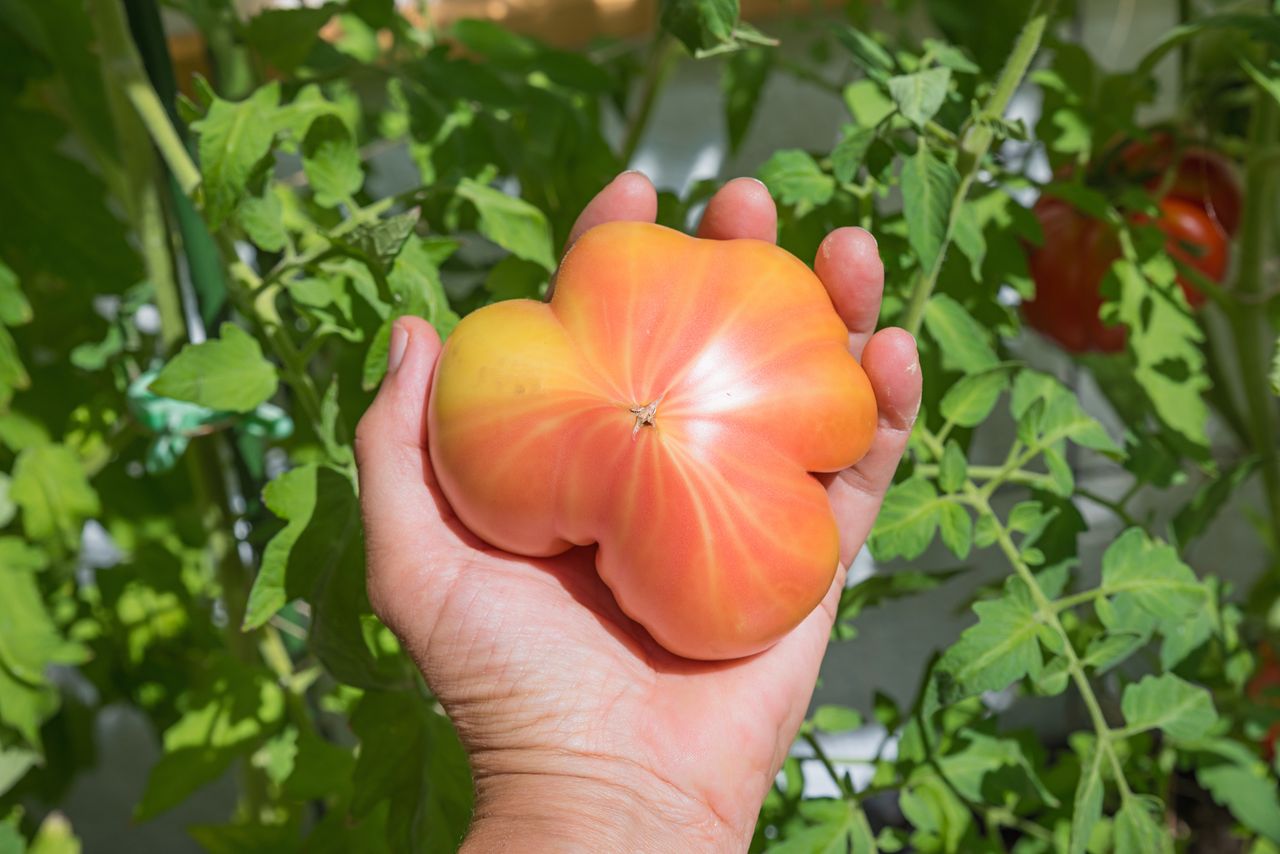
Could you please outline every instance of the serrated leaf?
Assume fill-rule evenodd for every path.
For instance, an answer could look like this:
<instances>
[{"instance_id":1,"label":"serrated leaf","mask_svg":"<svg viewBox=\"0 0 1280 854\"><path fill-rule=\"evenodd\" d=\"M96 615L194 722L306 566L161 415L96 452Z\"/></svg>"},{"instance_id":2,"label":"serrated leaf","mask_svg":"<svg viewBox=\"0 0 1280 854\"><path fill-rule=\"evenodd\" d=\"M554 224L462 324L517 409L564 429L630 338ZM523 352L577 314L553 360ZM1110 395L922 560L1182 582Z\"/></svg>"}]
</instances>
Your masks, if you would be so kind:
<instances>
[{"instance_id":1,"label":"serrated leaf","mask_svg":"<svg viewBox=\"0 0 1280 854\"><path fill-rule=\"evenodd\" d=\"M889 488L869 540L869 545L878 560L888 560L898 556L910 559L917 557L928 547L936 532L943 504L931 483L923 478L912 478Z\"/></svg>"},{"instance_id":2,"label":"serrated leaf","mask_svg":"<svg viewBox=\"0 0 1280 854\"><path fill-rule=\"evenodd\" d=\"M1205 689L1190 683L1170 672L1157 676L1148 676L1126 687L1122 697L1121 707L1126 723L1126 731L1132 733L1158 728L1175 739L1194 739L1203 737L1216 722L1218 717L1209 692Z\"/></svg>"},{"instance_id":3,"label":"serrated leaf","mask_svg":"<svg viewBox=\"0 0 1280 854\"><path fill-rule=\"evenodd\" d=\"M961 179L952 164L939 159L921 142L915 154L903 161L901 176L904 215L909 243L924 270L932 270L937 263L947 237L950 212Z\"/></svg>"},{"instance_id":4,"label":"serrated leaf","mask_svg":"<svg viewBox=\"0 0 1280 854\"><path fill-rule=\"evenodd\" d=\"M1165 544L1153 541L1139 527L1127 530L1106 549L1102 561L1102 588L1107 595L1128 600L1166 626L1187 618L1208 603L1208 591L1188 566L1182 562L1173 548Z\"/></svg>"},{"instance_id":5,"label":"serrated leaf","mask_svg":"<svg viewBox=\"0 0 1280 854\"><path fill-rule=\"evenodd\" d=\"M894 69L895 65L891 54L870 35L853 26L843 26L835 30L836 37L852 56L857 64L874 80L884 81Z\"/></svg>"},{"instance_id":6,"label":"serrated leaf","mask_svg":"<svg viewBox=\"0 0 1280 854\"><path fill-rule=\"evenodd\" d=\"M301 149L303 168L313 191L316 203L323 207L335 207L348 201L363 185L364 177L359 154L354 137L344 122L336 115L322 115L313 121L303 140Z\"/></svg>"},{"instance_id":7,"label":"serrated leaf","mask_svg":"<svg viewBox=\"0 0 1280 854\"><path fill-rule=\"evenodd\" d=\"M968 556L972 543L972 521L966 509L961 505L954 502L944 502L941 507L941 513L939 519L939 526L942 542L962 561Z\"/></svg>"},{"instance_id":8,"label":"serrated leaf","mask_svg":"<svg viewBox=\"0 0 1280 854\"><path fill-rule=\"evenodd\" d=\"M215 410L248 413L275 394L278 383L276 368L264 357L258 341L234 323L223 323L219 337L194 345L186 345L179 354L169 361L151 384L150 390L157 395L190 402Z\"/></svg>"},{"instance_id":9,"label":"serrated leaf","mask_svg":"<svg viewBox=\"0 0 1280 854\"><path fill-rule=\"evenodd\" d=\"M1006 767L1020 768L1030 781L1041 799L1051 806L1057 806L1057 800L1039 778L1034 767L1025 755L1019 743L1011 739L996 738L982 733L967 730L959 734L966 742L964 749L940 758L938 764L946 779L962 796L978 804L988 800L983 794L983 782L987 775Z\"/></svg>"},{"instance_id":10,"label":"serrated leaf","mask_svg":"<svg viewBox=\"0 0 1280 854\"><path fill-rule=\"evenodd\" d=\"M22 512L23 529L29 539L36 541L59 539L65 548L78 548L83 522L99 513L101 509L98 494L89 483L81 462L69 448L57 444L40 444L25 448L18 455L12 471L9 496Z\"/></svg>"},{"instance_id":11,"label":"serrated leaf","mask_svg":"<svg viewBox=\"0 0 1280 854\"><path fill-rule=\"evenodd\" d=\"M940 412L947 421L962 427L973 427L983 422L993 409L1001 394L1008 386L1008 372L1004 368L963 376L947 390L939 405Z\"/></svg>"},{"instance_id":12,"label":"serrated leaf","mask_svg":"<svg viewBox=\"0 0 1280 854\"><path fill-rule=\"evenodd\" d=\"M832 197L835 187L835 180L822 170L812 156L799 149L785 149L775 152L758 170L758 176L766 185L774 197L783 204L796 206L797 215L828 202Z\"/></svg>"},{"instance_id":13,"label":"serrated leaf","mask_svg":"<svg viewBox=\"0 0 1280 854\"><path fill-rule=\"evenodd\" d=\"M287 602L285 583L289 557L294 545L310 523L316 502L316 480L318 466L304 465L282 473L266 485L263 491L263 502L271 512L286 522L286 526L274 535L263 550L261 562L249 596L242 628L247 631L261 626Z\"/></svg>"},{"instance_id":14,"label":"serrated leaf","mask_svg":"<svg viewBox=\"0 0 1280 854\"><path fill-rule=\"evenodd\" d=\"M831 156L832 169L836 180L841 183L847 183L853 180L862 164L868 148L876 138L876 130L872 127L859 127L855 125L846 125L842 132L842 138L832 151Z\"/></svg>"},{"instance_id":15,"label":"serrated leaf","mask_svg":"<svg viewBox=\"0 0 1280 854\"><path fill-rule=\"evenodd\" d=\"M1074 795L1070 831L1069 854L1084 854L1094 828L1101 816L1105 787L1102 775L1103 750L1094 742L1086 761L1081 762L1081 773Z\"/></svg>"},{"instance_id":16,"label":"serrated leaf","mask_svg":"<svg viewBox=\"0 0 1280 854\"><path fill-rule=\"evenodd\" d=\"M460 181L456 193L474 206L479 216L479 230L485 237L518 257L537 263L550 272L555 266L550 227L543 212L522 199L507 195L495 189L467 178Z\"/></svg>"},{"instance_id":17,"label":"serrated leaf","mask_svg":"<svg viewBox=\"0 0 1280 854\"><path fill-rule=\"evenodd\" d=\"M998 599L975 603L973 610L978 616L978 623L965 630L957 642L944 653L939 663L940 677L939 694L941 701L948 704L984 691L1001 690L1026 675L1036 676L1040 672L1043 661L1037 638L1039 623L1028 593L1021 584L1010 584Z\"/></svg>"},{"instance_id":18,"label":"serrated leaf","mask_svg":"<svg viewBox=\"0 0 1280 854\"><path fill-rule=\"evenodd\" d=\"M921 128L934 117L945 100L951 77L951 69L944 67L937 67L910 74L892 77L887 80L887 88L900 113L917 128Z\"/></svg>"},{"instance_id":19,"label":"serrated leaf","mask_svg":"<svg viewBox=\"0 0 1280 854\"><path fill-rule=\"evenodd\" d=\"M968 201L962 206L960 214L953 223L952 242L965 256L969 261L970 274L975 282L983 282L982 267L987 255L987 247L982 220L975 209L977 207L972 201Z\"/></svg>"},{"instance_id":20,"label":"serrated leaf","mask_svg":"<svg viewBox=\"0 0 1280 854\"><path fill-rule=\"evenodd\" d=\"M269 252L279 252L286 246L288 238L285 226L283 205L274 185L268 183L260 195L245 195L240 201L236 209L236 221L255 245Z\"/></svg>"},{"instance_id":21,"label":"serrated leaf","mask_svg":"<svg viewBox=\"0 0 1280 854\"><path fill-rule=\"evenodd\" d=\"M1083 665L1094 668L1100 675L1127 659L1146 643L1150 637L1144 634L1124 632L1109 632L1092 639L1083 658Z\"/></svg>"},{"instance_id":22,"label":"serrated leaf","mask_svg":"<svg viewBox=\"0 0 1280 854\"><path fill-rule=\"evenodd\" d=\"M47 610L32 573L15 568L5 567L0 575L0 665L13 677L33 687L42 687L45 682L45 668L54 663L81 663L86 657L84 648L63 638Z\"/></svg>"},{"instance_id":23,"label":"serrated leaf","mask_svg":"<svg viewBox=\"0 0 1280 854\"><path fill-rule=\"evenodd\" d=\"M1196 778L1217 803L1227 808L1235 818L1248 828L1280 845L1280 794L1271 775L1264 770L1257 771L1246 765L1232 763L1197 767Z\"/></svg>"},{"instance_id":24,"label":"serrated leaf","mask_svg":"<svg viewBox=\"0 0 1280 854\"><path fill-rule=\"evenodd\" d=\"M1112 266L1112 274L1119 284L1120 299L1114 310L1129 329L1128 342L1136 362L1132 376L1142 386L1161 421L1194 445L1205 446L1208 441L1206 431L1208 411L1202 395L1211 384L1205 372L1203 335L1194 317L1188 314L1169 258L1162 254L1142 267L1123 259Z\"/></svg>"},{"instance_id":25,"label":"serrated leaf","mask_svg":"<svg viewBox=\"0 0 1280 854\"><path fill-rule=\"evenodd\" d=\"M856 81L846 86L842 93L845 104L858 126L869 129L875 129L887 118L895 113L896 109L894 103L874 81L865 79Z\"/></svg>"},{"instance_id":26,"label":"serrated leaf","mask_svg":"<svg viewBox=\"0 0 1280 854\"><path fill-rule=\"evenodd\" d=\"M929 333L939 345L944 365L950 369L971 373L985 371L995 367L998 362L996 355L989 343L989 333L955 300L946 294L935 294L925 308L924 323Z\"/></svg>"},{"instance_id":27,"label":"serrated leaf","mask_svg":"<svg viewBox=\"0 0 1280 854\"><path fill-rule=\"evenodd\" d=\"M1238 463L1202 484L1190 500L1179 509L1171 524L1177 542L1184 548L1205 531L1238 488L1259 466L1258 458L1249 458Z\"/></svg>"},{"instance_id":28,"label":"serrated leaf","mask_svg":"<svg viewBox=\"0 0 1280 854\"><path fill-rule=\"evenodd\" d=\"M1158 824L1144 801L1136 797L1131 797L1123 802L1114 820L1115 854L1158 854L1172 850L1172 845L1167 833Z\"/></svg>"},{"instance_id":29,"label":"serrated leaf","mask_svg":"<svg viewBox=\"0 0 1280 854\"><path fill-rule=\"evenodd\" d=\"M404 246L412 235L420 217L420 211L416 208L406 212L358 226L350 232L334 239L335 243L367 264L373 269L384 274L391 269Z\"/></svg>"},{"instance_id":30,"label":"serrated leaf","mask_svg":"<svg viewBox=\"0 0 1280 854\"><path fill-rule=\"evenodd\" d=\"M972 813L947 784L935 773L925 766L914 771L899 795L899 807L913 829L911 839L916 850L953 852L961 850L960 843L972 822Z\"/></svg>"},{"instance_id":31,"label":"serrated leaf","mask_svg":"<svg viewBox=\"0 0 1280 854\"><path fill-rule=\"evenodd\" d=\"M955 440L949 440L945 448L939 467L938 485L944 492L951 493L955 492L961 488L967 476L967 460L963 451Z\"/></svg>"},{"instance_id":32,"label":"serrated leaf","mask_svg":"<svg viewBox=\"0 0 1280 854\"><path fill-rule=\"evenodd\" d=\"M191 127L199 134L198 151L201 171L204 212L212 229L220 226L233 212L258 164L270 152L277 128L280 89L278 83L272 83L257 90L244 101L237 102L215 99L205 116Z\"/></svg>"}]
</instances>

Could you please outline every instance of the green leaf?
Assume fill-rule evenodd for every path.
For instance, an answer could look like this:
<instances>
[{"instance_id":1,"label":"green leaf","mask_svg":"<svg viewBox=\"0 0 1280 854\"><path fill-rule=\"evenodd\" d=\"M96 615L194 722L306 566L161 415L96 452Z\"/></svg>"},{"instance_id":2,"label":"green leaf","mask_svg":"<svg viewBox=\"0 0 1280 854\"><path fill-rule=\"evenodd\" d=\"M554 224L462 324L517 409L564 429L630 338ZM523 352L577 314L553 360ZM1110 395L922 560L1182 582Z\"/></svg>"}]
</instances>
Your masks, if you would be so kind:
<instances>
[{"instance_id":1,"label":"green leaf","mask_svg":"<svg viewBox=\"0 0 1280 854\"><path fill-rule=\"evenodd\" d=\"M80 461L72 451L63 445L46 444L29 447L20 452L14 464L8 497L22 510L23 528L28 538L38 541L57 539L69 550L78 547L83 522L101 512L98 495L89 483Z\"/></svg>"},{"instance_id":2,"label":"green leaf","mask_svg":"<svg viewBox=\"0 0 1280 854\"><path fill-rule=\"evenodd\" d=\"M190 402L215 410L237 412L250 412L274 394L278 384L275 367L265 358L256 339L235 324L225 322L220 329L220 337L195 345L188 345L163 368L149 389L157 395Z\"/></svg>"},{"instance_id":3,"label":"green leaf","mask_svg":"<svg viewBox=\"0 0 1280 854\"><path fill-rule=\"evenodd\" d=\"M724 65L721 81L721 90L724 96L726 126L729 149L732 154L737 151L749 128L766 81L773 66L774 51L764 47L753 47L732 53Z\"/></svg>"},{"instance_id":4,"label":"green leaf","mask_svg":"<svg viewBox=\"0 0 1280 854\"><path fill-rule=\"evenodd\" d=\"M362 224L347 234L334 238L335 243L352 255L366 263L372 271L384 274L391 268L414 231L420 216L420 212L417 208L371 223Z\"/></svg>"},{"instance_id":5,"label":"green leaf","mask_svg":"<svg viewBox=\"0 0 1280 854\"><path fill-rule=\"evenodd\" d=\"M895 68L895 63L890 53L870 35L853 26L836 27L835 33L839 41L849 52L857 63L873 81L884 81Z\"/></svg>"},{"instance_id":6,"label":"green leaf","mask_svg":"<svg viewBox=\"0 0 1280 854\"><path fill-rule=\"evenodd\" d=\"M1144 800L1137 797L1130 797L1123 802L1114 822L1115 854L1157 854L1172 850L1172 844L1167 834L1156 821Z\"/></svg>"},{"instance_id":7,"label":"green leaf","mask_svg":"<svg viewBox=\"0 0 1280 854\"><path fill-rule=\"evenodd\" d=\"M458 316L451 308L438 271L438 264L431 245L425 240L413 236L405 243L388 276L388 283L393 301L392 316L410 314L422 317L433 325L442 338L446 338L458 322Z\"/></svg>"},{"instance_id":8,"label":"green leaf","mask_svg":"<svg viewBox=\"0 0 1280 854\"><path fill-rule=\"evenodd\" d=\"M293 547L310 523L316 503L316 478L318 466L305 465L285 472L267 484L263 491L263 501L270 511L286 521L286 526L274 535L263 550L261 562L248 599L242 629L246 631L260 627L287 602L286 585L286 570Z\"/></svg>"},{"instance_id":9,"label":"green leaf","mask_svg":"<svg viewBox=\"0 0 1280 854\"><path fill-rule=\"evenodd\" d=\"M946 782L926 766L915 769L899 796L899 807L913 829L912 840L915 850L956 852L961 850L960 844L972 821L972 813Z\"/></svg>"},{"instance_id":10,"label":"green leaf","mask_svg":"<svg viewBox=\"0 0 1280 854\"><path fill-rule=\"evenodd\" d=\"M485 237L518 257L537 263L549 271L554 270L555 264L550 227L543 212L522 199L510 196L466 177L459 184L456 194L472 203L479 215L479 230Z\"/></svg>"},{"instance_id":11,"label":"green leaf","mask_svg":"<svg viewBox=\"0 0 1280 854\"><path fill-rule=\"evenodd\" d=\"M1208 441L1206 431L1208 411L1202 395L1211 385L1205 370L1202 332L1194 317L1188 312L1170 258L1162 253L1141 267L1123 258L1112 266L1112 274L1119 284L1120 300L1115 306L1116 315L1129 329L1128 342L1136 361L1132 376L1142 386L1161 421L1194 445L1205 446Z\"/></svg>"},{"instance_id":12,"label":"green leaf","mask_svg":"<svg viewBox=\"0 0 1280 854\"><path fill-rule=\"evenodd\" d=\"M967 460L964 453L959 444L954 440L948 440L939 467L938 485L944 492L953 493L961 488L967 476Z\"/></svg>"},{"instance_id":13,"label":"green leaf","mask_svg":"<svg viewBox=\"0 0 1280 854\"><path fill-rule=\"evenodd\" d=\"M279 252L287 245L288 236L284 221L284 209L275 185L267 183L262 192L256 195L245 195L240 201L235 211L236 221L253 243L259 247L270 252Z\"/></svg>"},{"instance_id":14,"label":"green leaf","mask_svg":"<svg viewBox=\"0 0 1280 854\"><path fill-rule=\"evenodd\" d=\"M868 129L875 129L887 118L895 113L896 107L893 101L885 95L881 87L871 80L863 79L850 84L843 90L842 96L848 110L858 126Z\"/></svg>"},{"instance_id":15,"label":"green leaf","mask_svg":"<svg viewBox=\"0 0 1280 854\"><path fill-rule=\"evenodd\" d=\"M281 720L285 706L284 692L268 672L237 663L228 657L220 657L203 664L201 682L184 698L182 716L164 732L164 755L152 770L143 797L135 809L135 820L145 820L177 805L192 793L220 776L236 757L250 752L257 741Z\"/></svg>"},{"instance_id":16,"label":"green leaf","mask_svg":"<svg viewBox=\"0 0 1280 854\"><path fill-rule=\"evenodd\" d=\"M948 389L940 403L940 413L950 422L962 427L973 427L983 422L993 409L1001 394L1008 386L1008 370L1001 368L964 376Z\"/></svg>"},{"instance_id":17,"label":"green leaf","mask_svg":"<svg viewBox=\"0 0 1280 854\"><path fill-rule=\"evenodd\" d=\"M1274 777L1263 768L1257 769L1238 764L1220 764L1197 767L1196 779L1210 794L1217 803L1227 808L1235 818L1252 831L1259 834L1280 845L1280 792L1276 787Z\"/></svg>"},{"instance_id":18,"label":"green leaf","mask_svg":"<svg viewBox=\"0 0 1280 854\"><path fill-rule=\"evenodd\" d=\"M365 817L380 803L389 802L388 837L383 844L391 850L449 851L457 848L471 816L472 785L466 756L448 719L432 711L415 692L374 692L365 693L351 719L351 728L362 741L353 778L352 816Z\"/></svg>"},{"instance_id":19,"label":"green leaf","mask_svg":"<svg viewBox=\"0 0 1280 854\"><path fill-rule=\"evenodd\" d=\"M696 54L732 43L739 16L739 5L737 0L661 0L661 27L683 43L690 53Z\"/></svg>"},{"instance_id":20,"label":"green leaf","mask_svg":"<svg viewBox=\"0 0 1280 854\"><path fill-rule=\"evenodd\" d=\"M844 707L832 705L821 705L815 711L812 718L813 725L821 731L833 733L850 731L860 728L863 724L863 718L856 710Z\"/></svg>"},{"instance_id":21,"label":"green leaf","mask_svg":"<svg viewBox=\"0 0 1280 854\"><path fill-rule=\"evenodd\" d=\"M45 680L45 670L49 665L57 663L69 664L82 662L86 657L86 650L79 645L63 638L46 609L34 577L31 573L6 567L0 575L0 664L14 677L33 686L41 686Z\"/></svg>"},{"instance_id":22,"label":"green leaf","mask_svg":"<svg viewBox=\"0 0 1280 854\"><path fill-rule=\"evenodd\" d=\"M841 183L847 183L853 180L862 164L869 147L877 135L875 128L865 128L850 124L843 128L841 141L833 148L831 155L832 169L836 180Z\"/></svg>"},{"instance_id":23,"label":"green leaf","mask_svg":"<svg viewBox=\"0 0 1280 854\"><path fill-rule=\"evenodd\" d=\"M1084 854L1087 848L1094 828L1101 816L1105 786L1102 774L1102 766L1104 753L1095 740L1085 762L1085 757L1081 757L1081 772L1074 795L1070 831L1069 854Z\"/></svg>"},{"instance_id":24,"label":"green leaf","mask_svg":"<svg viewBox=\"0 0 1280 854\"><path fill-rule=\"evenodd\" d=\"M305 61L318 40L319 31L333 15L333 8L326 4L315 8L267 9L252 17L244 28L244 40L277 69L286 74L292 72Z\"/></svg>"},{"instance_id":25,"label":"green leaf","mask_svg":"<svg viewBox=\"0 0 1280 854\"><path fill-rule=\"evenodd\" d=\"M769 189L771 194L783 204L795 206L797 215L827 203L832 198L835 187L835 180L823 171L811 155L799 149L783 149L775 152L760 168L757 174Z\"/></svg>"},{"instance_id":26,"label":"green leaf","mask_svg":"<svg viewBox=\"0 0 1280 854\"><path fill-rule=\"evenodd\" d=\"M1144 645L1150 638L1146 633L1122 632L1108 632L1093 639L1090 643L1082 660L1085 666L1094 668L1101 675L1129 657Z\"/></svg>"},{"instance_id":27,"label":"green leaf","mask_svg":"<svg viewBox=\"0 0 1280 854\"><path fill-rule=\"evenodd\" d=\"M1177 542L1184 548L1205 531L1238 488L1258 467L1260 461L1256 458L1250 458L1237 463L1215 477L1206 480L1187 503L1180 509L1172 521L1172 529Z\"/></svg>"},{"instance_id":28,"label":"green leaf","mask_svg":"<svg viewBox=\"0 0 1280 854\"><path fill-rule=\"evenodd\" d=\"M805 818L813 822L802 829L789 832L776 844L766 849L769 854L860 854L875 852L874 839L865 815L857 804L846 801L830 799L814 799L802 802Z\"/></svg>"},{"instance_id":29,"label":"green leaf","mask_svg":"<svg viewBox=\"0 0 1280 854\"><path fill-rule=\"evenodd\" d=\"M76 836L68 819L60 812L56 810L47 814L41 823L28 849L28 854L81 854L81 842Z\"/></svg>"},{"instance_id":30,"label":"green leaf","mask_svg":"<svg viewBox=\"0 0 1280 854\"><path fill-rule=\"evenodd\" d=\"M967 730L959 734L967 743L961 751L942 757L938 760L938 766L949 783L965 798L976 803L982 803L989 800L983 793L983 784L986 776L1008 766L1023 770L1038 794L1048 805L1057 806L1057 800L1045 787L1017 741L992 737L978 732Z\"/></svg>"},{"instance_id":31,"label":"green leaf","mask_svg":"<svg viewBox=\"0 0 1280 854\"><path fill-rule=\"evenodd\" d=\"M937 264L947 236L951 208L960 182L959 175L951 164L937 158L922 141L915 155L903 161L901 176L904 215L906 223L908 240L923 270L932 270Z\"/></svg>"},{"instance_id":32,"label":"green leaf","mask_svg":"<svg viewBox=\"0 0 1280 854\"><path fill-rule=\"evenodd\" d=\"M1040 672L1043 661L1037 638L1040 624L1029 594L1021 581L1012 580L998 599L975 603L973 609L979 618L977 624L965 630L957 642L944 653L939 663L939 698L945 705L984 691L1001 690L1026 675L1034 677Z\"/></svg>"},{"instance_id":33,"label":"green leaf","mask_svg":"<svg viewBox=\"0 0 1280 854\"><path fill-rule=\"evenodd\" d=\"M302 143L302 159L304 170L313 191L316 203L323 207L333 207L348 202L363 184L364 176L354 137L343 121L335 115L322 115L312 123Z\"/></svg>"},{"instance_id":34,"label":"green leaf","mask_svg":"<svg viewBox=\"0 0 1280 854\"><path fill-rule=\"evenodd\" d=\"M892 77L887 80L887 88L900 113L917 128L923 128L936 114L945 100L951 76L951 69L944 67L936 67L911 74Z\"/></svg>"},{"instance_id":35,"label":"green leaf","mask_svg":"<svg viewBox=\"0 0 1280 854\"><path fill-rule=\"evenodd\" d=\"M18 275L0 259L0 324L12 327L27 324L32 318L32 310L30 304L21 289Z\"/></svg>"},{"instance_id":36,"label":"green leaf","mask_svg":"<svg viewBox=\"0 0 1280 854\"><path fill-rule=\"evenodd\" d=\"M260 161L269 154L277 130L280 92L279 83L272 83L257 90L244 101L237 102L215 99L204 118L191 126L199 135L198 154L203 179L202 186L204 212L212 228L217 229L234 211Z\"/></svg>"},{"instance_id":37,"label":"green leaf","mask_svg":"<svg viewBox=\"0 0 1280 854\"><path fill-rule=\"evenodd\" d=\"M937 343L942 356L944 366L967 373L972 373L990 370L998 364L997 356L989 343L989 333L953 298L944 294L935 294L925 308L924 323L929 333Z\"/></svg>"},{"instance_id":38,"label":"green leaf","mask_svg":"<svg viewBox=\"0 0 1280 854\"><path fill-rule=\"evenodd\" d=\"M892 486L886 495L868 543L877 560L885 561L899 556L909 559L917 557L928 547L936 532L944 501L940 500L932 484L923 478L915 477Z\"/></svg>"},{"instance_id":39,"label":"green leaf","mask_svg":"<svg viewBox=\"0 0 1280 854\"><path fill-rule=\"evenodd\" d=\"M973 524L968 512L963 506L954 502L945 502L941 507L939 522L940 532L942 541L961 561L968 556L972 543L972 532Z\"/></svg>"},{"instance_id":40,"label":"green leaf","mask_svg":"<svg viewBox=\"0 0 1280 854\"><path fill-rule=\"evenodd\" d=\"M1148 676L1126 687L1122 697L1121 707L1126 723L1126 732L1133 733L1159 728L1175 739L1196 739L1204 736L1217 721L1217 714L1208 690L1189 683L1170 672L1157 676Z\"/></svg>"},{"instance_id":41,"label":"green leaf","mask_svg":"<svg viewBox=\"0 0 1280 854\"><path fill-rule=\"evenodd\" d=\"M1191 617L1208 603L1208 590L1196 578L1192 570L1180 560L1176 551L1168 545L1151 540L1141 528L1130 528L1119 537L1105 550L1102 561L1102 588L1106 594L1116 597L1117 605L1125 598L1167 627Z\"/></svg>"},{"instance_id":42,"label":"green leaf","mask_svg":"<svg viewBox=\"0 0 1280 854\"><path fill-rule=\"evenodd\" d=\"M986 239L983 230L983 223L978 211L978 206L972 201L966 201L953 225L952 242L970 261L970 274L975 282L983 282L982 268L987 254Z\"/></svg>"},{"instance_id":43,"label":"green leaf","mask_svg":"<svg viewBox=\"0 0 1280 854\"><path fill-rule=\"evenodd\" d=\"M30 769L41 761L40 753L19 747L0 748L0 796L9 791Z\"/></svg>"}]
</instances>

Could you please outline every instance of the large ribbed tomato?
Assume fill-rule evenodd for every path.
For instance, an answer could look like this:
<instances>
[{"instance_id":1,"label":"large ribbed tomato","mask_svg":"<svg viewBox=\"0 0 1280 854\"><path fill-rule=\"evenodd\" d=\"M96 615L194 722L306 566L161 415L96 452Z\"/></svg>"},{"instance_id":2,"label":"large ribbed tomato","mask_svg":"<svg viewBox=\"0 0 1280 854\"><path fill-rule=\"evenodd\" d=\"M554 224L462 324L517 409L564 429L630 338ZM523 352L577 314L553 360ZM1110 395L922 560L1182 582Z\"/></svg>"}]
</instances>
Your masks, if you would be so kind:
<instances>
[{"instance_id":1,"label":"large ribbed tomato","mask_svg":"<svg viewBox=\"0 0 1280 854\"><path fill-rule=\"evenodd\" d=\"M1123 325L1104 325L1099 315L1102 304L1101 282L1121 251L1116 235L1105 222L1092 218L1063 200L1044 196L1033 208L1044 233L1044 244L1030 252L1029 270L1036 287L1036 297L1022 306L1027 324L1052 338L1070 352L1115 352L1123 350L1126 338ZM1168 195L1159 202L1160 217L1154 223L1166 234L1166 251L1177 260L1187 264L1214 281L1220 281L1227 270L1229 242L1225 230L1199 204ZM1182 277L1178 280L1191 307L1202 306L1205 297Z\"/></svg>"},{"instance_id":2,"label":"large ribbed tomato","mask_svg":"<svg viewBox=\"0 0 1280 854\"><path fill-rule=\"evenodd\" d=\"M822 284L807 266L775 245L755 240L706 241L646 223L609 223L580 237L563 262L550 303L518 300L497 303L468 315L450 335L440 356L428 411L429 454L444 495L466 527L502 550L529 556L551 556L575 546L598 544L595 567L623 610L671 652L699 659L730 659L766 649L799 623L827 592L838 562L838 532L822 483L811 473L839 471L860 459L868 449L877 419L874 395Z\"/></svg>"}]
</instances>

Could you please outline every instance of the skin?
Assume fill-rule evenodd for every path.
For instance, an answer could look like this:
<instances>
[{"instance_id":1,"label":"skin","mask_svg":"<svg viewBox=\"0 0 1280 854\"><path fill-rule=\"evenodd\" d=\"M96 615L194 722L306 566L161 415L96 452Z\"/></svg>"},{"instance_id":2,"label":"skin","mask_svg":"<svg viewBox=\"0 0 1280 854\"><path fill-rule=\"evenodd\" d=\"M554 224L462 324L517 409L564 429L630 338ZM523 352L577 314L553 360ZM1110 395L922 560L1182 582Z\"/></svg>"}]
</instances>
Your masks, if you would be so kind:
<instances>
[{"instance_id":1,"label":"skin","mask_svg":"<svg viewBox=\"0 0 1280 854\"><path fill-rule=\"evenodd\" d=\"M668 654L622 613L595 572L593 549L580 548L546 560L518 557L489 547L465 530L441 495L427 454L426 403L441 343L430 326L418 318L402 318L393 332L387 378L357 430L356 442L368 555L368 591L375 611L399 637L454 723L470 758L476 790L475 814L463 851L742 851L747 847L760 806L798 730L811 697L848 565L864 541L903 452L920 402L920 375L914 339L902 329L876 330L884 273L873 237L859 228L841 228L827 236L814 265L848 331L850 350L859 358L875 392L880 419L870 451L856 466L826 477L827 491L840 531L840 569L824 601L794 631L763 653L734 661L696 662ZM739 178L723 187L710 202L698 232L701 237L776 239L776 211L763 184ZM598 223L620 220L654 221L657 203L653 185L638 173L623 173L588 204L571 233L571 241Z\"/></svg>"}]
</instances>

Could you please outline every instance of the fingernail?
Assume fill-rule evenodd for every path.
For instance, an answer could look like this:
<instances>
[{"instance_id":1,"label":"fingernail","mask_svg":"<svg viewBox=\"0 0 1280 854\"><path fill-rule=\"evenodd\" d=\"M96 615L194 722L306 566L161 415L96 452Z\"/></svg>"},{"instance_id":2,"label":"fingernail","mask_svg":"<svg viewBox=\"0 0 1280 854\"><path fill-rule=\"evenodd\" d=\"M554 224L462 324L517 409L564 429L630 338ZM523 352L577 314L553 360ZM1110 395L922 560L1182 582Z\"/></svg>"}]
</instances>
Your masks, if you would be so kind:
<instances>
[{"instance_id":1,"label":"fingernail","mask_svg":"<svg viewBox=\"0 0 1280 854\"><path fill-rule=\"evenodd\" d=\"M388 357L388 375L396 372L402 362L407 346L409 338L408 331L397 321L392 328L390 339Z\"/></svg>"}]
</instances>

